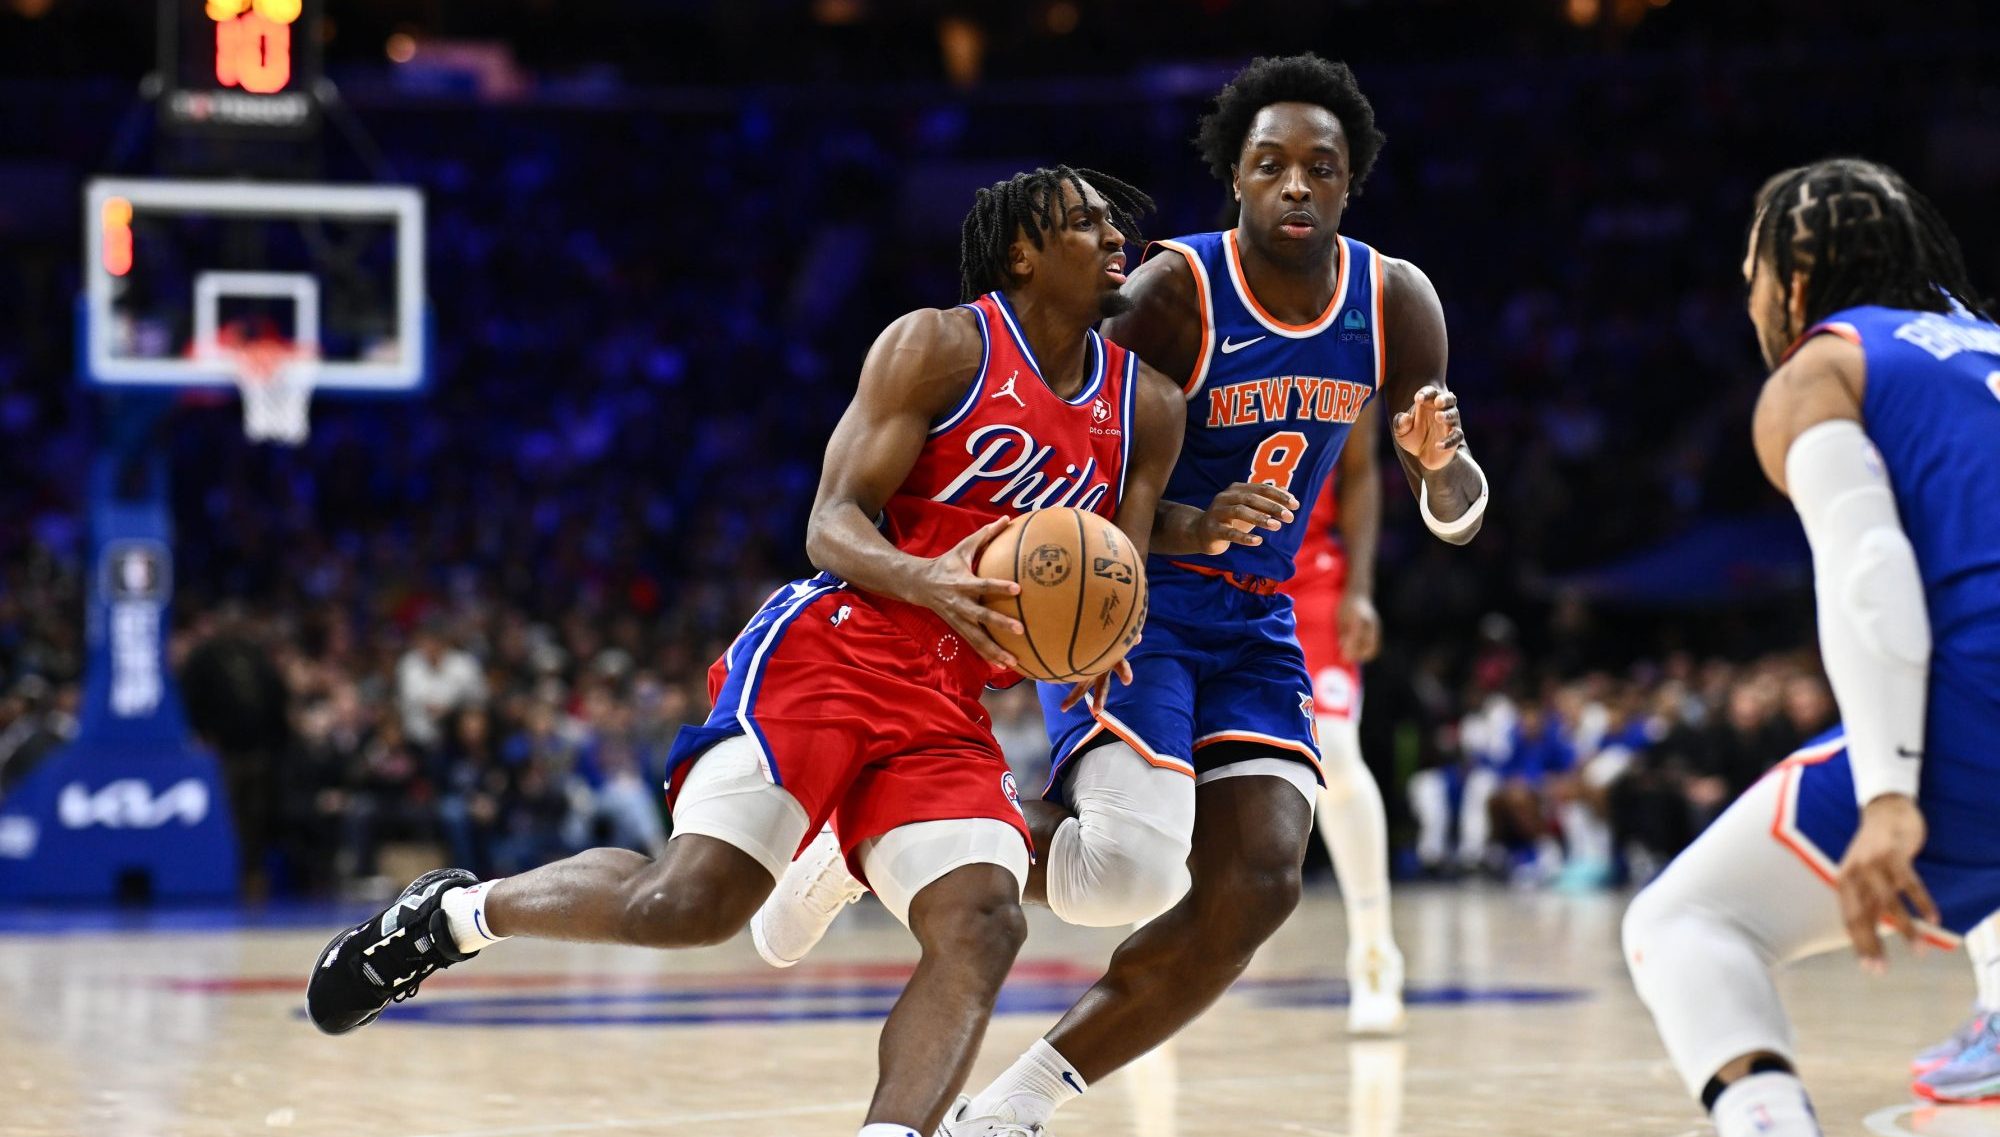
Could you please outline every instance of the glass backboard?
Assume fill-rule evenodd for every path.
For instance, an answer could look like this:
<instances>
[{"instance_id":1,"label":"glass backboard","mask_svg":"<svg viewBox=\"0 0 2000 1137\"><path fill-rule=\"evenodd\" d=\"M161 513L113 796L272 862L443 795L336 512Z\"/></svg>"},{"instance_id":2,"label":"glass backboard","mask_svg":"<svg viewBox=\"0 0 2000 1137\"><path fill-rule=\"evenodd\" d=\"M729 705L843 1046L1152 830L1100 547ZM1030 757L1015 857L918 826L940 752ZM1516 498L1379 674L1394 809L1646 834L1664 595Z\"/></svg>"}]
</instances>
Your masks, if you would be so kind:
<instances>
[{"instance_id":1,"label":"glass backboard","mask_svg":"<svg viewBox=\"0 0 2000 1137\"><path fill-rule=\"evenodd\" d=\"M86 189L85 289L81 319L85 382L107 387L225 387L235 382L228 348L265 340L294 345L312 358L312 386L322 390L396 392L423 385L428 355L424 281L424 207L419 191L405 186L109 178L93 180Z\"/></svg>"}]
</instances>

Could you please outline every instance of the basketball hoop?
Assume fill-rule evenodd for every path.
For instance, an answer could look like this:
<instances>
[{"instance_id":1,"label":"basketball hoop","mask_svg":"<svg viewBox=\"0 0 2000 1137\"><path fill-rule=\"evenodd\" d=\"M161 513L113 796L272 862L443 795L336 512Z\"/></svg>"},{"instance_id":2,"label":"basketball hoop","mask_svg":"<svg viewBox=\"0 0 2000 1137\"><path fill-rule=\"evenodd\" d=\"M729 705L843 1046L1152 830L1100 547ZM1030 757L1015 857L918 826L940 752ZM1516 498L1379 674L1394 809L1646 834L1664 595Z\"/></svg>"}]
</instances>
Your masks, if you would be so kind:
<instances>
[{"instance_id":1,"label":"basketball hoop","mask_svg":"<svg viewBox=\"0 0 2000 1137\"><path fill-rule=\"evenodd\" d=\"M242 400L244 431L249 441L268 441L295 446L303 443L309 435L309 407L314 384L314 353L305 346L279 340L259 340L218 348L218 353L229 362L232 378Z\"/></svg>"}]
</instances>

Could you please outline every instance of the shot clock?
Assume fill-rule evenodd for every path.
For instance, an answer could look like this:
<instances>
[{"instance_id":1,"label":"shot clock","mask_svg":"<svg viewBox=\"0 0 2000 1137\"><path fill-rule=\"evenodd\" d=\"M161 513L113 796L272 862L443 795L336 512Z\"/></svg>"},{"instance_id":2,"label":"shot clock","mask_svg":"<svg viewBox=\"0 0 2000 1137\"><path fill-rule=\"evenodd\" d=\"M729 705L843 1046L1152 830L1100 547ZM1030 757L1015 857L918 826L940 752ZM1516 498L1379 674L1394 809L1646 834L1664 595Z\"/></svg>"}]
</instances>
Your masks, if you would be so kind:
<instances>
[{"instance_id":1,"label":"shot clock","mask_svg":"<svg viewBox=\"0 0 2000 1137\"><path fill-rule=\"evenodd\" d=\"M319 109L315 88L320 72L320 17L323 0L159 0L160 74L164 82L161 109L163 123L175 131L239 137L295 137L310 133L317 125Z\"/></svg>"}]
</instances>

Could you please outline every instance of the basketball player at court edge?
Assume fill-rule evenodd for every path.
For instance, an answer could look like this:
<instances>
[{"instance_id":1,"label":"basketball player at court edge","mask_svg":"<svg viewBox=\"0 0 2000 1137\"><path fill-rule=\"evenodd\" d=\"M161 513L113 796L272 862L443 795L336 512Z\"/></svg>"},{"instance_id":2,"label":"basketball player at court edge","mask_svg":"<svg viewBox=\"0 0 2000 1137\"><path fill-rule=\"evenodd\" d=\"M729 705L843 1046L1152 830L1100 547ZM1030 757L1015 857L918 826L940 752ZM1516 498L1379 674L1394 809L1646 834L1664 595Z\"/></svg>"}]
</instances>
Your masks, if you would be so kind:
<instances>
[{"instance_id":1,"label":"basketball player at court edge","mask_svg":"<svg viewBox=\"0 0 2000 1137\"><path fill-rule=\"evenodd\" d=\"M1325 783L1350 787L1370 776L1353 754L1328 771L1316 736L1311 684L1280 582L1291 575L1303 528L1291 524L1250 543L1210 542L1201 559L1152 550L1147 634L1129 657L1135 680L1071 706L1077 693L1042 687L1056 766L1043 802L1028 807L1043 859L1028 892L1069 922L1103 927L1152 920L1117 949L1108 972L1049 1034L976 1098L958 1103L941 1132L956 1137L1035 1134L1061 1104L1170 1037L1214 1002L1296 907L1315 803ZM1230 186L1242 209L1236 229L1158 243L1130 282L1134 309L1107 322L1105 332L1180 383L1188 432L1161 509L1170 516L1243 479L1285 490L1302 514L1328 479L1351 427L1378 390L1396 408L1390 433L1427 525L1445 541L1464 544L1476 534L1489 496L1485 477L1466 451L1455 397L1445 388L1446 333L1437 294L1420 270L1337 233L1348 196L1362 185L1384 140L1348 66L1304 55L1256 60L1221 91L1196 140L1212 171ZM798 959L850 894L837 885L837 861L816 844L759 918L765 958ZM1384 991L1401 987L1382 903L1380 932L1351 929L1357 943L1383 949L1371 971Z\"/></svg>"},{"instance_id":2,"label":"basketball player at court edge","mask_svg":"<svg viewBox=\"0 0 2000 1137\"><path fill-rule=\"evenodd\" d=\"M2000 629L2000 349L2000 328L1974 297L1956 240L1932 206L1891 169L1856 159L1831 159L1780 173L1759 191L1744 264L1749 314L1771 372L1754 413L1754 444L1765 473L1797 508L1812 549L1821 654L1843 721L1755 784L1630 905L1623 924L1626 962L1680 1076L1710 1112L1720 1137L1816 1137L1822 1132L1794 1066L1792 1033L1770 974L1775 965L1852 941L1868 971L1886 968L1880 924L1911 939L1967 932L2000 906ZM1919 1080L1918 1092L1949 1100L1963 1088Z\"/></svg>"},{"instance_id":3,"label":"basketball player at court edge","mask_svg":"<svg viewBox=\"0 0 2000 1137\"><path fill-rule=\"evenodd\" d=\"M1249 535L1231 527L1275 528L1290 517L1269 487L1241 487L1205 511L1173 511L1157 524L1159 498L1180 446L1183 410L1174 384L1092 329L1101 318L1126 307L1124 233L1151 201L1106 175L1063 168L1036 170L980 191L963 227L961 306L908 313L887 328L864 361L857 393L832 434L806 544L820 575L778 589L709 672L714 711L705 725L681 730L668 757L675 835L657 861L623 849L595 849L514 877L482 883L458 868L423 875L385 911L335 937L313 966L306 998L311 1019L328 1034L364 1026L435 972L511 936L677 948L722 943L742 928L806 839L828 820L853 866L922 944L922 959L881 1031L879 1077L861 1137L915 1137L932 1132L965 1079L1001 984L1026 934L1019 901L1030 858L1027 827L979 692L1015 664L988 631L1024 629L983 602L1020 591L1014 582L976 577L971 567L982 544L1023 511L1067 505L1112 517L1142 556L1149 545L1185 553Z\"/></svg>"}]
</instances>

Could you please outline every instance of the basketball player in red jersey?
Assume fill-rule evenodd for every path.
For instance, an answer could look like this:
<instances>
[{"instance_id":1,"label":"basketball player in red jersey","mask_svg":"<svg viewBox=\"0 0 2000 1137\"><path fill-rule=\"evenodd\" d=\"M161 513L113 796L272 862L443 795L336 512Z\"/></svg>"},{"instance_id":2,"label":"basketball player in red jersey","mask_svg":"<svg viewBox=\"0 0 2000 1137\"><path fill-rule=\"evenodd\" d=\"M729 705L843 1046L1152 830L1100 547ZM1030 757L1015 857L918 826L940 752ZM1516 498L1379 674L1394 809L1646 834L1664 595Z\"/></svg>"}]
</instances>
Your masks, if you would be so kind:
<instances>
[{"instance_id":1,"label":"basketball player in red jersey","mask_svg":"<svg viewBox=\"0 0 2000 1137\"><path fill-rule=\"evenodd\" d=\"M1123 308L1124 231L1151 201L1113 178L1062 168L1025 173L981 193L963 228L964 305L909 313L883 332L864 363L857 393L830 439L806 545L821 574L779 589L710 671L711 718L677 736L669 761L675 835L661 858L599 848L515 877L481 883L464 870L442 869L417 879L388 910L337 936L321 954L308 983L308 1012L323 1032L343 1033L372 1021L391 1001L411 997L426 976L512 935L673 948L721 943L743 927L807 837L829 821L852 867L919 939L924 955L881 1034L879 1081L860 1137L915 1137L932 1132L966 1075L999 988L1026 933L1018 904L1031 857L1017 795L978 695L1014 665L988 630L1020 625L983 604L1019 586L973 575L976 551L1013 516L1042 507L1072 505L1113 518L1143 555L1148 545L1187 550L1219 538L1224 519L1184 509L1156 527L1157 502L1179 449L1184 413L1175 385L1093 331L1096 321Z\"/></svg>"},{"instance_id":2,"label":"basketball player in red jersey","mask_svg":"<svg viewBox=\"0 0 2000 1137\"><path fill-rule=\"evenodd\" d=\"M1489 495L1485 476L1467 453L1456 398L1445 387L1447 335L1438 293L1415 265L1370 251L1338 233L1349 194L1363 183L1383 142L1370 106L1346 65L1304 55L1256 60L1225 87L1198 132L1202 156L1240 201L1241 217L1232 231L1183 237L1133 271L1131 311L1107 322L1104 331L1187 388L1186 448L1168 485L1169 507L1246 469L1255 482L1281 449L1288 471L1338 445L1356 419L1337 414L1353 387L1386 401L1392 440L1427 527L1450 544L1469 542L1480 526ZM1195 801L1185 895L1121 944L1101 978L1042 1039L977 1095L953 1108L944 1137L989 1137L1039 1132L1058 1108L1192 1022L1226 990L1296 907L1317 792L1317 749L1276 738L1277 720L1260 735L1198 724L1235 717L1281 687L1253 670L1235 680L1223 660L1262 649L1288 695L1295 641L1252 644L1236 629L1290 631L1290 613L1266 599L1278 573L1234 574L1155 556L1149 563L1151 617L1146 642L1130 657L1140 683L1092 702L1097 724L1081 723L1087 761L1126 745L1124 760L1098 763L1089 791L1109 799L1152 783L1152 756L1175 757L1195 731L1222 730L1193 754ZM1166 645L1210 670L1179 688L1153 678L1188 670ZM1219 687L1236 696L1219 706L1185 698L1188 688ZM1289 398L1316 381L1337 412L1327 419L1321 401ZM1218 545L1204 550L1247 565L1260 554ZM1371 294L1362 297L1349 270L1364 263ZM1285 549L1290 530L1266 534L1266 549ZM1372 372L1369 385L1328 383Z\"/></svg>"},{"instance_id":3,"label":"basketball player in red jersey","mask_svg":"<svg viewBox=\"0 0 2000 1137\"><path fill-rule=\"evenodd\" d=\"M1378 415L1371 403L1361 414L1340 455L1332 483L1322 492L1307 519L1293 577L1279 586L1293 600L1298 636L1312 684L1313 708L1325 782L1318 795L1316 822L1338 879L1347 922L1348 1030L1363 1035L1394 1033L1403 1027L1402 958L1391 929L1386 814L1381 793L1361 754L1359 727L1362 705L1361 665L1375 658L1380 648L1380 619L1373 602L1375 560L1380 528L1381 486L1376 435Z\"/></svg>"}]
</instances>

